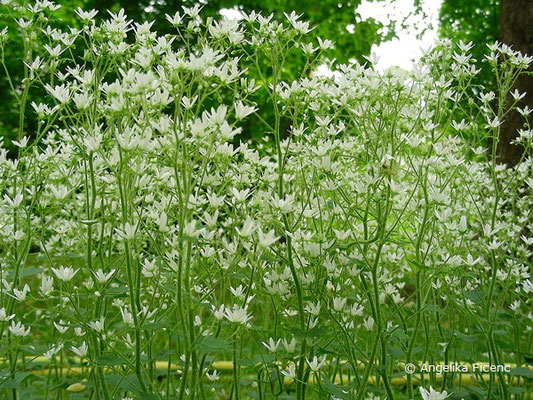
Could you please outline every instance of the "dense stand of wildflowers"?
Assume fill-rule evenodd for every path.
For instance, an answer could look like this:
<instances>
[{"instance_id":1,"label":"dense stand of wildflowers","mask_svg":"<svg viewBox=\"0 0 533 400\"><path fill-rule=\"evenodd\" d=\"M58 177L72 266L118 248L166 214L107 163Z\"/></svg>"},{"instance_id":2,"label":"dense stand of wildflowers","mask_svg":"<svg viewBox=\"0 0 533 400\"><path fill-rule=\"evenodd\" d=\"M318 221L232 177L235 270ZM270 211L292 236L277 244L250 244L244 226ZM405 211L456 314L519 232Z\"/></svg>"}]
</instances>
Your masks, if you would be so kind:
<instances>
[{"instance_id":1,"label":"dense stand of wildflowers","mask_svg":"<svg viewBox=\"0 0 533 400\"><path fill-rule=\"evenodd\" d=\"M494 156L501 123L511 108L504 101L516 78L532 60L500 44L490 45L485 65L499 77L499 94L469 85L477 71L469 57L470 44L442 42L409 72L394 68L380 74L371 66L331 64L332 78L310 74L322 62L321 51L335 44L312 36L311 27L292 13L283 22L251 12L241 21L203 19L197 6L167 16L176 34L160 36L150 30L151 23L133 24L122 11L96 25L95 12L77 10L83 29L55 30L48 14L57 7L49 1L38 1L27 9L7 0L1 2L16 19L24 42L25 80L12 83L22 114L15 158L0 147L0 349L2 398L66 398L71 391L91 399L327 399L443 399L449 395L507 399L527 393L527 359L533 337L530 266L532 262L533 161L527 108L519 109L525 121L518 139L526 148L523 159L513 169L497 164ZM458 385L455 374L404 374L404 363L513 363L512 373L478 374L475 388ZM283 82L284 62L297 51L307 60L298 80ZM246 118L262 120L264 143L240 141ZM24 107L32 107L40 118L37 133L24 130ZM48 96L43 104L27 104L30 87L44 87ZM0 32L2 54L13 32ZM515 92L509 98L515 105L523 94ZM262 119L267 107L271 120Z\"/></svg>"}]
</instances>

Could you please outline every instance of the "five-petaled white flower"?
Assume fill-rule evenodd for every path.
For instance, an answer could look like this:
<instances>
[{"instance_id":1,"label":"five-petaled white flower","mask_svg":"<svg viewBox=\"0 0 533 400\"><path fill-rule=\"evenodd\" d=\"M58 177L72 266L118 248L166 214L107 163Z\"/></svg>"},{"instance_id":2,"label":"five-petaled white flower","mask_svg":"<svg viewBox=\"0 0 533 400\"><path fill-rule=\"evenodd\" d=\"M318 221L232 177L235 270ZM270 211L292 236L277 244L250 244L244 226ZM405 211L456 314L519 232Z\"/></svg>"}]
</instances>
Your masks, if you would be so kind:
<instances>
[{"instance_id":1,"label":"five-petaled white flower","mask_svg":"<svg viewBox=\"0 0 533 400\"><path fill-rule=\"evenodd\" d=\"M132 326L134 325L134 321L132 313L131 313L125 308L121 308L120 311L124 324L128 326Z\"/></svg>"},{"instance_id":2,"label":"five-petaled white flower","mask_svg":"<svg viewBox=\"0 0 533 400\"><path fill-rule=\"evenodd\" d=\"M206 376L209 381L213 382L219 380L219 376L218 371L214 370L212 373L206 372Z\"/></svg>"},{"instance_id":3,"label":"five-petaled white flower","mask_svg":"<svg viewBox=\"0 0 533 400\"><path fill-rule=\"evenodd\" d=\"M85 341L83 341L83 343L77 348L73 346L70 348L72 352L74 352L78 357L82 358L86 355L88 351L88 347Z\"/></svg>"},{"instance_id":4,"label":"five-petaled white flower","mask_svg":"<svg viewBox=\"0 0 533 400\"><path fill-rule=\"evenodd\" d=\"M247 306L243 307L239 307L238 305L234 305L233 308L225 308L224 313L225 318L230 322L235 323L246 325L252 316L247 313Z\"/></svg>"},{"instance_id":5,"label":"five-petaled white flower","mask_svg":"<svg viewBox=\"0 0 533 400\"><path fill-rule=\"evenodd\" d=\"M64 345L63 343L60 343L56 346L51 347L48 351L46 351L43 355L45 358L50 359L62 349Z\"/></svg>"},{"instance_id":6,"label":"five-petaled white flower","mask_svg":"<svg viewBox=\"0 0 533 400\"><path fill-rule=\"evenodd\" d=\"M105 284L113 275L115 271L115 269L111 269L107 274L102 271L102 269L98 269L94 274L95 277L97 282L103 284Z\"/></svg>"},{"instance_id":7,"label":"five-petaled white flower","mask_svg":"<svg viewBox=\"0 0 533 400\"><path fill-rule=\"evenodd\" d=\"M9 330L14 336L18 336L23 337L28 336L30 333L31 328L30 327L26 328L20 321L18 322L12 321L10 327L9 325Z\"/></svg>"},{"instance_id":8,"label":"five-petaled white flower","mask_svg":"<svg viewBox=\"0 0 533 400\"><path fill-rule=\"evenodd\" d=\"M53 288L53 279L51 276L43 275L41 279L41 285L40 283L39 293L44 297L46 297L52 292Z\"/></svg>"},{"instance_id":9,"label":"five-petaled white flower","mask_svg":"<svg viewBox=\"0 0 533 400\"><path fill-rule=\"evenodd\" d=\"M24 301L27 295L27 294L30 290L29 286L26 284L25 284L22 290L14 289L13 288L13 293L12 297L13 297L18 301Z\"/></svg>"},{"instance_id":10,"label":"five-petaled white flower","mask_svg":"<svg viewBox=\"0 0 533 400\"><path fill-rule=\"evenodd\" d=\"M364 319L363 326L364 326L366 330L370 331L372 330L374 326L374 322L375 322L373 318L372 317L368 317L365 321Z\"/></svg>"},{"instance_id":11,"label":"five-petaled white flower","mask_svg":"<svg viewBox=\"0 0 533 400\"><path fill-rule=\"evenodd\" d=\"M281 371L281 373L290 379L295 379L296 377L296 369L294 364L289 364L287 368L287 370Z\"/></svg>"},{"instance_id":12,"label":"five-petaled white flower","mask_svg":"<svg viewBox=\"0 0 533 400\"><path fill-rule=\"evenodd\" d=\"M260 229L259 228L258 235L258 239L259 247L264 249L268 248L280 238L276 237L275 234L274 230L271 230L266 233L265 233Z\"/></svg>"},{"instance_id":13,"label":"five-petaled white flower","mask_svg":"<svg viewBox=\"0 0 533 400\"><path fill-rule=\"evenodd\" d=\"M89 327L97 332L101 333L104 329L105 318L103 317L102 317L98 320L89 322L88 325Z\"/></svg>"},{"instance_id":14,"label":"five-petaled white flower","mask_svg":"<svg viewBox=\"0 0 533 400\"><path fill-rule=\"evenodd\" d=\"M310 362L306 357L306 360L308 364L310 369L314 372L316 372L320 370L324 364L326 359L326 355L325 354L321 360L319 360L317 356L314 356L312 360Z\"/></svg>"},{"instance_id":15,"label":"five-petaled white flower","mask_svg":"<svg viewBox=\"0 0 533 400\"><path fill-rule=\"evenodd\" d=\"M54 87L49 86L51 85L46 84L45 87L48 92L55 98L59 101L60 104L65 104L69 102L71 95L69 90L67 86L63 84L64 85L58 85Z\"/></svg>"},{"instance_id":16,"label":"five-petaled white flower","mask_svg":"<svg viewBox=\"0 0 533 400\"><path fill-rule=\"evenodd\" d=\"M425 389L422 387L419 388L423 400L441 400L446 399L449 395L446 391L440 392L435 391L430 385L429 390L429 391Z\"/></svg>"},{"instance_id":17,"label":"five-petaled white flower","mask_svg":"<svg viewBox=\"0 0 533 400\"><path fill-rule=\"evenodd\" d=\"M279 338L276 342L271 336L268 341L269 342L262 342L262 343L270 352L275 353L277 350L281 342L281 341Z\"/></svg>"},{"instance_id":18,"label":"five-petaled white flower","mask_svg":"<svg viewBox=\"0 0 533 400\"><path fill-rule=\"evenodd\" d=\"M15 316L15 314L13 314L8 316L4 307L0 309L0 322L7 322L14 318Z\"/></svg>"},{"instance_id":19,"label":"five-petaled white flower","mask_svg":"<svg viewBox=\"0 0 533 400\"><path fill-rule=\"evenodd\" d=\"M66 267L62 266L58 269L54 268L52 268L53 273L57 276L56 277L62 281L68 282L68 281L72 280L78 271L79 270L75 270L71 267Z\"/></svg>"},{"instance_id":20,"label":"five-petaled white flower","mask_svg":"<svg viewBox=\"0 0 533 400\"><path fill-rule=\"evenodd\" d=\"M238 101L235 106L235 115L238 120L242 119L253 113L257 110L257 108L253 106L248 106L244 105L241 101Z\"/></svg>"}]
</instances>

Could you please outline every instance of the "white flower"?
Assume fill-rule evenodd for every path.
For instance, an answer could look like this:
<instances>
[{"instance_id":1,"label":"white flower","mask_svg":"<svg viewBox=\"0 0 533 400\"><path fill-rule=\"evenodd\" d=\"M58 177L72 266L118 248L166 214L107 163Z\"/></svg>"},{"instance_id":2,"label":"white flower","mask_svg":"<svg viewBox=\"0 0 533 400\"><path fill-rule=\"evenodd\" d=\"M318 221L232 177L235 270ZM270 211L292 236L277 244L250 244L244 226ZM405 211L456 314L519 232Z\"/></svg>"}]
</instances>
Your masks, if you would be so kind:
<instances>
[{"instance_id":1,"label":"white flower","mask_svg":"<svg viewBox=\"0 0 533 400\"><path fill-rule=\"evenodd\" d=\"M323 40L319 37L317 37L318 43L319 41L319 46L321 50L326 50L332 47L333 46L333 42L331 40L327 39Z\"/></svg>"},{"instance_id":2,"label":"white flower","mask_svg":"<svg viewBox=\"0 0 533 400\"><path fill-rule=\"evenodd\" d=\"M228 308L225 308L224 313L225 318L230 322L235 323L246 325L251 318L251 317L247 312L247 306L241 307L234 305L232 309Z\"/></svg>"},{"instance_id":3,"label":"white flower","mask_svg":"<svg viewBox=\"0 0 533 400\"><path fill-rule=\"evenodd\" d=\"M502 121L500 121L498 117L495 117L495 118L491 120L489 118L487 124L485 127L485 128L490 129L495 129L499 127L502 123Z\"/></svg>"},{"instance_id":4,"label":"white flower","mask_svg":"<svg viewBox=\"0 0 533 400\"><path fill-rule=\"evenodd\" d=\"M324 364L326 359L326 355L325 354L321 361L320 362L316 355L313 357L312 361L309 361L306 357L306 360L309 366L312 371L316 372L320 370Z\"/></svg>"},{"instance_id":5,"label":"white flower","mask_svg":"<svg viewBox=\"0 0 533 400\"><path fill-rule=\"evenodd\" d=\"M126 333L125 337L124 338L124 342L127 348L132 349L134 347L134 343L129 333Z\"/></svg>"},{"instance_id":6,"label":"white flower","mask_svg":"<svg viewBox=\"0 0 533 400\"><path fill-rule=\"evenodd\" d=\"M65 198L68 194L68 190L65 186L61 185L57 186L51 185L50 188L50 190L55 199L61 200Z\"/></svg>"},{"instance_id":7,"label":"white flower","mask_svg":"<svg viewBox=\"0 0 533 400\"><path fill-rule=\"evenodd\" d=\"M102 316L99 320L93 321L88 323L88 326L92 329L99 333L103 331L104 329L105 318L103 317Z\"/></svg>"},{"instance_id":8,"label":"white flower","mask_svg":"<svg viewBox=\"0 0 533 400\"><path fill-rule=\"evenodd\" d=\"M1 30L0 31L0 43L5 42L3 41L7 40L8 34L8 29L9 28L5 27ZM3 0L5 1L7 0Z\"/></svg>"},{"instance_id":9,"label":"white flower","mask_svg":"<svg viewBox=\"0 0 533 400\"><path fill-rule=\"evenodd\" d=\"M293 27L294 29L303 34L305 34L313 30L309 28L309 22L297 21L301 17L297 15L296 15L295 11L292 11L290 15L286 13L284 13L285 16Z\"/></svg>"},{"instance_id":10,"label":"white flower","mask_svg":"<svg viewBox=\"0 0 533 400\"><path fill-rule=\"evenodd\" d=\"M32 22L31 20L26 20L22 18L19 18L16 22L22 29L26 29L31 26Z\"/></svg>"},{"instance_id":11,"label":"white flower","mask_svg":"<svg viewBox=\"0 0 533 400\"><path fill-rule=\"evenodd\" d=\"M182 8L185 14L190 16L192 20L193 19L196 19L199 15L199 14L203 7L198 4L196 4L192 7L188 7L182 6Z\"/></svg>"},{"instance_id":12,"label":"white flower","mask_svg":"<svg viewBox=\"0 0 533 400\"><path fill-rule=\"evenodd\" d=\"M271 336L268 341L269 342L262 342L262 343L270 352L275 353L277 350L281 342L281 341L279 338L276 342Z\"/></svg>"},{"instance_id":13,"label":"white flower","mask_svg":"<svg viewBox=\"0 0 533 400\"><path fill-rule=\"evenodd\" d=\"M29 137L27 136L25 136L19 141L12 140L12 144L22 149L26 147L27 147L28 141L29 141Z\"/></svg>"},{"instance_id":14,"label":"white flower","mask_svg":"<svg viewBox=\"0 0 533 400\"><path fill-rule=\"evenodd\" d=\"M154 277L156 274L158 269L155 260L151 260L146 259L142 264L143 266L141 273L142 271L143 276L150 278L150 277Z\"/></svg>"},{"instance_id":15,"label":"white flower","mask_svg":"<svg viewBox=\"0 0 533 400\"><path fill-rule=\"evenodd\" d=\"M281 373L290 379L295 379L296 377L296 372L295 365L293 364L289 364L286 371L281 371Z\"/></svg>"},{"instance_id":16,"label":"white flower","mask_svg":"<svg viewBox=\"0 0 533 400\"><path fill-rule=\"evenodd\" d=\"M55 58L59 57L64 50L65 49L62 49L60 45L58 45L52 48L46 44L45 43L44 47L50 55L51 58Z\"/></svg>"},{"instance_id":17,"label":"white flower","mask_svg":"<svg viewBox=\"0 0 533 400\"><path fill-rule=\"evenodd\" d=\"M517 311L515 310L519 309L520 305L520 301L519 300L515 300L510 306L509 304L509 308L513 311Z\"/></svg>"},{"instance_id":18,"label":"white flower","mask_svg":"<svg viewBox=\"0 0 533 400\"><path fill-rule=\"evenodd\" d=\"M249 237L255 230L255 221L251 218L248 216L243 224L242 230L238 228L236 228L237 233L241 236L244 237Z\"/></svg>"},{"instance_id":19,"label":"white flower","mask_svg":"<svg viewBox=\"0 0 533 400\"><path fill-rule=\"evenodd\" d=\"M318 316L320 312L321 306L320 301L317 301L316 305L312 303L310 303L305 307L305 311L315 316Z\"/></svg>"},{"instance_id":20,"label":"white flower","mask_svg":"<svg viewBox=\"0 0 533 400\"><path fill-rule=\"evenodd\" d=\"M39 116L49 115L53 114L57 109L57 106L53 107L52 109L47 106L47 105L42 103L36 104L35 102L31 102L31 104L35 111Z\"/></svg>"},{"instance_id":21,"label":"white flower","mask_svg":"<svg viewBox=\"0 0 533 400\"><path fill-rule=\"evenodd\" d=\"M0 322L7 322L14 318L15 316L15 314L13 314L9 316L7 314L5 308L1 308L0 311Z\"/></svg>"},{"instance_id":22,"label":"white flower","mask_svg":"<svg viewBox=\"0 0 533 400\"><path fill-rule=\"evenodd\" d=\"M296 349L297 340L293 337L290 342L286 342L288 341L284 339L282 341L283 346L288 353L293 353Z\"/></svg>"},{"instance_id":23,"label":"white flower","mask_svg":"<svg viewBox=\"0 0 533 400\"><path fill-rule=\"evenodd\" d=\"M261 229L258 232L259 247L265 249L269 247L279 239L280 238L275 236L274 230L271 230L265 234Z\"/></svg>"},{"instance_id":24,"label":"white flower","mask_svg":"<svg viewBox=\"0 0 533 400\"><path fill-rule=\"evenodd\" d=\"M220 125L225 121L227 110L227 106L225 105L220 105L217 109L211 108L210 112L205 114L205 115L209 121L211 123L215 125Z\"/></svg>"},{"instance_id":25,"label":"white flower","mask_svg":"<svg viewBox=\"0 0 533 400\"><path fill-rule=\"evenodd\" d=\"M245 288L241 285L240 285L236 288L230 287L229 289L234 296L238 298L243 297L245 292Z\"/></svg>"},{"instance_id":26,"label":"white flower","mask_svg":"<svg viewBox=\"0 0 533 400\"><path fill-rule=\"evenodd\" d=\"M31 328L29 327L26 329L24 325L20 322L18 322L12 321L10 327L9 325L9 330L13 335L23 337L28 336L30 333Z\"/></svg>"},{"instance_id":27,"label":"white flower","mask_svg":"<svg viewBox=\"0 0 533 400\"><path fill-rule=\"evenodd\" d=\"M452 121L452 123L451 124L454 129L458 131L463 131L467 126L467 124L463 118L460 123L455 122L457 121Z\"/></svg>"},{"instance_id":28,"label":"white flower","mask_svg":"<svg viewBox=\"0 0 533 400\"><path fill-rule=\"evenodd\" d=\"M173 17L168 14L165 14L167 20L175 27L179 26L180 25L183 18L183 16L178 12L176 12Z\"/></svg>"},{"instance_id":29,"label":"white flower","mask_svg":"<svg viewBox=\"0 0 533 400\"><path fill-rule=\"evenodd\" d=\"M272 206L277 209L284 213L288 213L292 208L292 206L294 202L294 196L292 195L288 195L282 199L276 196L273 196L271 200Z\"/></svg>"},{"instance_id":30,"label":"white flower","mask_svg":"<svg viewBox=\"0 0 533 400\"><path fill-rule=\"evenodd\" d=\"M185 109L191 109L194 105L198 98L198 96L195 96L191 99L185 96L184 95L181 99L181 103Z\"/></svg>"},{"instance_id":31,"label":"white flower","mask_svg":"<svg viewBox=\"0 0 533 400\"><path fill-rule=\"evenodd\" d=\"M157 309L150 311L149 307L143 305L142 307L141 305L141 309L137 314L137 315L144 319L150 319L156 313Z\"/></svg>"},{"instance_id":32,"label":"white flower","mask_svg":"<svg viewBox=\"0 0 533 400\"><path fill-rule=\"evenodd\" d=\"M50 85L46 84L45 87L48 92L60 102L60 104L63 104L67 103L70 99L70 92L67 86L63 84L64 85L59 85L52 88Z\"/></svg>"},{"instance_id":33,"label":"white flower","mask_svg":"<svg viewBox=\"0 0 533 400\"><path fill-rule=\"evenodd\" d=\"M255 112L258 108L251 106L246 106L240 101L239 100L235 106L235 115L238 120L240 120Z\"/></svg>"},{"instance_id":34,"label":"white flower","mask_svg":"<svg viewBox=\"0 0 533 400\"><path fill-rule=\"evenodd\" d=\"M75 11L75 12L82 21L89 21L93 20L96 15L97 15L98 11L93 9L89 11L85 11L78 7Z\"/></svg>"},{"instance_id":35,"label":"white flower","mask_svg":"<svg viewBox=\"0 0 533 400\"><path fill-rule=\"evenodd\" d=\"M198 238L201 233L205 232L203 228L198 229L197 226L197 222L198 221L192 220L183 228L183 232L184 236L192 238Z\"/></svg>"},{"instance_id":36,"label":"white flower","mask_svg":"<svg viewBox=\"0 0 533 400\"><path fill-rule=\"evenodd\" d=\"M449 395L446 391L440 392L435 391L430 385L429 391L428 391L422 387L419 388L423 400L442 400L448 397Z\"/></svg>"},{"instance_id":37,"label":"white flower","mask_svg":"<svg viewBox=\"0 0 533 400\"><path fill-rule=\"evenodd\" d=\"M124 240L130 240L130 241L134 239L136 234L137 226L136 224L131 224L127 222L127 223L124 224L123 229L116 229L117 234Z\"/></svg>"},{"instance_id":38,"label":"white flower","mask_svg":"<svg viewBox=\"0 0 533 400\"><path fill-rule=\"evenodd\" d=\"M240 191L235 188L232 188L231 191L232 194L235 199L235 201L239 203L245 201L248 196L250 192L250 189L245 189Z\"/></svg>"},{"instance_id":39,"label":"white flower","mask_svg":"<svg viewBox=\"0 0 533 400\"><path fill-rule=\"evenodd\" d=\"M85 341L84 340L80 347L77 348L73 346L70 348L72 352L74 352L78 357L82 358L86 355L88 351L88 347Z\"/></svg>"},{"instance_id":40,"label":"white flower","mask_svg":"<svg viewBox=\"0 0 533 400\"><path fill-rule=\"evenodd\" d=\"M242 128L237 128L233 129L225 120L219 127L220 131L220 135L223 140L227 141L232 140L235 135L239 134L242 130Z\"/></svg>"},{"instance_id":41,"label":"white flower","mask_svg":"<svg viewBox=\"0 0 533 400\"><path fill-rule=\"evenodd\" d=\"M69 325L62 320L60 320L59 323L53 322L53 324L60 333L63 334L67 332L69 328Z\"/></svg>"},{"instance_id":42,"label":"white flower","mask_svg":"<svg viewBox=\"0 0 533 400\"><path fill-rule=\"evenodd\" d=\"M533 283L531 280L527 279L522 284L523 289L526 294L533 292Z\"/></svg>"},{"instance_id":43,"label":"white flower","mask_svg":"<svg viewBox=\"0 0 533 400\"><path fill-rule=\"evenodd\" d=\"M64 345L63 343L58 344L58 345L51 348L46 352L43 355L45 358L50 359L62 349Z\"/></svg>"},{"instance_id":44,"label":"white flower","mask_svg":"<svg viewBox=\"0 0 533 400\"><path fill-rule=\"evenodd\" d=\"M346 303L347 299L345 298L344 298L337 297L333 298L333 307L335 311L342 311Z\"/></svg>"},{"instance_id":45,"label":"white flower","mask_svg":"<svg viewBox=\"0 0 533 400\"><path fill-rule=\"evenodd\" d=\"M13 297L18 301L24 301L26 297L27 294L30 290L29 286L26 283L22 290L14 289L13 288L13 293L12 297Z\"/></svg>"},{"instance_id":46,"label":"white flower","mask_svg":"<svg viewBox=\"0 0 533 400\"><path fill-rule=\"evenodd\" d=\"M516 88L511 94L514 100L517 101L521 100L526 94L524 91L524 93L520 93Z\"/></svg>"},{"instance_id":47,"label":"white flower","mask_svg":"<svg viewBox=\"0 0 533 400\"><path fill-rule=\"evenodd\" d=\"M374 323L374 319L372 317L368 317L363 323L363 327L364 326L366 330L371 331L373 329Z\"/></svg>"},{"instance_id":48,"label":"white flower","mask_svg":"<svg viewBox=\"0 0 533 400\"><path fill-rule=\"evenodd\" d=\"M94 274L96 279L98 283L105 284L113 275L115 271L115 269L111 269L106 275L102 270L103 269L98 269Z\"/></svg>"},{"instance_id":49,"label":"white flower","mask_svg":"<svg viewBox=\"0 0 533 400\"><path fill-rule=\"evenodd\" d=\"M46 297L52 292L53 288L53 278L49 276L43 275L41 279L41 282L39 292L43 297Z\"/></svg>"},{"instance_id":50,"label":"white flower","mask_svg":"<svg viewBox=\"0 0 533 400\"><path fill-rule=\"evenodd\" d=\"M132 326L134 325L134 321L133 316L127 309L123 308L120 309L120 310L124 324L128 326Z\"/></svg>"},{"instance_id":51,"label":"white flower","mask_svg":"<svg viewBox=\"0 0 533 400\"><path fill-rule=\"evenodd\" d=\"M59 280L67 282L71 280L75 276L78 271L70 267L65 267L61 266L59 269L53 268L52 269L53 272Z\"/></svg>"},{"instance_id":52,"label":"white flower","mask_svg":"<svg viewBox=\"0 0 533 400\"><path fill-rule=\"evenodd\" d=\"M92 99L90 95L88 93L84 92L85 93L78 93L74 94L73 99L74 102L77 108L81 110L85 110L89 106ZM85 143L87 143L87 138L84 139Z\"/></svg>"},{"instance_id":53,"label":"white flower","mask_svg":"<svg viewBox=\"0 0 533 400\"><path fill-rule=\"evenodd\" d=\"M206 377L207 377L209 381L213 382L219 380L219 376L218 371L214 370L211 374L208 372L206 372Z\"/></svg>"},{"instance_id":54,"label":"white flower","mask_svg":"<svg viewBox=\"0 0 533 400\"><path fill-rule=\"evenodd\" d=\"M11 208L15 209L21 204L23 199L23 195L21 193L17 193L12 200L8 195L4 195L4 200Z\"/></svg>"},{"instance_id":55,"label":"white flower","mask_svg":"<svg viewBox=\"0 0 533 400\"><path fill-rule=\"evenodd\" d=\"M221 320L225 315L225 307L226 306L222 305L217 309L212 304L211 308L213 315L217 320Z\"/></svg>"}]
</instances>

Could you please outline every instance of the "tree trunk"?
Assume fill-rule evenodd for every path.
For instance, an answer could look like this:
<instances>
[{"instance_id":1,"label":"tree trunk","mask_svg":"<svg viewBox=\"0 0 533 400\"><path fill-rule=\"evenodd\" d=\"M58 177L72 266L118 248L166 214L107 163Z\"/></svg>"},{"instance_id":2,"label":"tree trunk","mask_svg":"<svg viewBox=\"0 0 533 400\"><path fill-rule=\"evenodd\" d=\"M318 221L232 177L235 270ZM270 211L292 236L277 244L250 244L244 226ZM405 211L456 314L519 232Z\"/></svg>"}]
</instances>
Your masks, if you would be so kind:
<instances>
[{"instance_id":1,"label":"tree trunk","mask_svg":"<svg viewBox=\"0 0 533 400\"><path fill-rule=\"evenodd\" d=\"M533 55L533 0L500 0L500 41L508 45L524 54ZM518 130L523 128L524 119L517 111L510 112L501 127L500 139L498 144L497 151L498 161L512 167L518 163L524 151L523 147L511 144L511 141L518 136ZM522 108L527 105L528 107L533 109L533 76L521 75L513 86L512 91L516 89L521 93L526 92L525 97L519 102L518 106ZM508 97L508 103L512 100Z\"/></svg>"}]
</instances>

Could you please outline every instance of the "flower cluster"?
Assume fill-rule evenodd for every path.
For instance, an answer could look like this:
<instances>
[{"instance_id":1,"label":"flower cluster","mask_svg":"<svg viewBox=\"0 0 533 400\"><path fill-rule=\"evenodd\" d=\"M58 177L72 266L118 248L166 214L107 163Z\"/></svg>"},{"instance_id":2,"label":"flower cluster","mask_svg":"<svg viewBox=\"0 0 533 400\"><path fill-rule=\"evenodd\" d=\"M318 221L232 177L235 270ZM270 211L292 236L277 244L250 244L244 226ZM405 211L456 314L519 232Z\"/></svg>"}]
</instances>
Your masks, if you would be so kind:
<instances>
[{"instance_id":1,"label":"flower cluster","mask_svg":"<svg viewBox=\"0 0 533 400\"><path fill-rule=\"evenodd\" d=\"M44 15L57 7L49 1L39 1L27 11L6 4L22 14L19 28L47 42L33 59L24 59L27 72L20 100L24 105L29 85L39 85L48 93L44 102L30 104L40 120L36 133L20 130L15 160L0 147L0 260L2 275L0 302L1 356L9 359L9 379L16 381L23 360L45 355L49 372L58 360L81 369L92 382L89 396L110 399L118 392L136 396L152 393L158 398L220 398L253 392L260 397L295 391L297 398L373 398L381 392L389 399L401 397L391 378L404 363L472 358L523 365L533 332L531 297L533 180L532 137L527 118L516 140L525 147L523 159L511 169L497 163L494 154L507 108L499 106L532 59L501 44L490 45L486 63L501 78L500 93L485 92L468 84L478 72L469 56L470 44L442 42L410 71L393 68L379 74L371 64L334 65L320 54L335 43L310 36L311 26L292 12L283 22L257 13L243 14L242 21L204 19L198 6L166 16L176 33L159 37L149 23L135 24L121 11L96 24L96 11L76 11L83 26L78 30L41 27ZM444 399L455 382L427 375L420 390L423 399ZM299 78L287 81L283 65L292 54L307 60ZM217 361L232 359L232 382L218 378ZM259 141L249 139L246 121L258 119L264 128ZM507 396L512 380L502 376L487 390ZM325 61L334 69L331 78L308 73ZM414 396L414 378L405 379L410 399ZM478 146L480 138L492 138L492 149ZM123 377L107 379L110 367ZM51 380L31 382L58 388ZM515 110L522 93L512 93ZM443 392L433 390L439 380ZM530 109L517 110L527 117Z\"/></svg>"}]
</instances>

